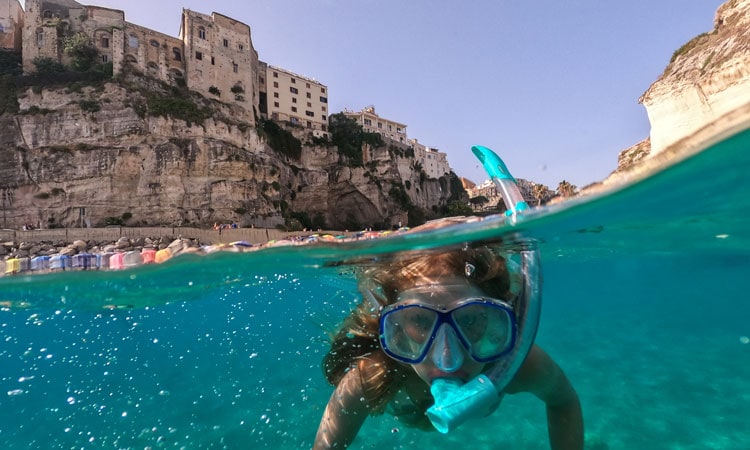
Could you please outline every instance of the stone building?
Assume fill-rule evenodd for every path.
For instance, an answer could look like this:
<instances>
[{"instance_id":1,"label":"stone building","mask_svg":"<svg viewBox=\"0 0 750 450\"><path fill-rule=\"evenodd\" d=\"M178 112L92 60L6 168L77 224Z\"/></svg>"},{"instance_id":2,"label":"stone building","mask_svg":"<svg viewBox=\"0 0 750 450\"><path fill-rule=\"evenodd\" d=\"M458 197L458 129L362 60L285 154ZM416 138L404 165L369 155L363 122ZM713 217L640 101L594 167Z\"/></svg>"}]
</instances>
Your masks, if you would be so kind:
<instances>
[{"instance_id":1,"label":"stone building","mask_svg":"<svg viewBox=\"0 0 750 450\"><path fill-rule=\"evenodd\" d=\"M429 178L438 178L451 172L447 159L447 155L437 149L425 146L416 139L408 139L406 130L407 125L380 117L376 114L374 106L370 105L357 112L345 110L344 114L348 117L355 120L365 131L377 133L385 138L411 147L414 151L414 160L420 164ZM409 170L413 170L412 166L398 166L405 177Z\"/></svg>"},{"instance_id":2,"label":"stone building","mask_svg":"<svg viewBox=\"0 0 750 450\"><path fill-rule=\"evenodd\" d=\"M314 135L320 136L327 133L327 129L329 111L328 106L328 88L324 85L313 79L296 74L287 70L260 62L258 84L260 88L261 110L264 116L277 121L283 121L312 130Z\"/></svg>"},{"instance_id":3,"label":"stone building","mask_svg":"<svg viewBox=\"0 0 750 450\"><path fill-rule=\"evenodd\" d=\"M362 126L365 131L378 133L385 138L398 142L406 144L407 138L406 125L398 122L382 118L376 114L374 106L370 105L357 112L347 110L343 111L346 116L355 120Z\"/></svg>"},{"instance_id":4,"label":"stone building","mask_svg":"<svg viewBox=\"0 0 750 450\"><path fill-rule=\"evenodd\" d=\"M23 22L23 67L26 72L34 71L34 58L47 57L67 65L71 59L63 52L64 38L80 33L89 37L103 63L112 62L115 75L129 66L168 83L184 83L191 89L224 102L237 104L256 112L259 102L258 71L258 54L252 43L250 26L215 12L208 16L183 8L179 37L173 37L126 21L124 11L96 6L82 5L72 0L27 0Z\"/></svg>"},{"instance_id":5,"label":"stone building","mask_svg":"<svg viewBox=\"0 0 750 450\"><path fill-rule=\"evenodd\" d=\"M22 47L22 36L21 31L24 19L23 10L18 0L0 0L0 49L4 49L20 51Z\"/></svg>"},{"instance_id":6,"label":"stone building","mask_svg":"<svg viewBox=\"0 0 750 450\"><path fill-rule=\"evenodd\" d=\"M435 148L429 147L419 143L417 139L408 139L407 141L414 150L415 159L420 163L427 176L431 178L438 178L451 172L451 169L447 160L447 154L442 152Z\"/></svg>"}]
</instances>

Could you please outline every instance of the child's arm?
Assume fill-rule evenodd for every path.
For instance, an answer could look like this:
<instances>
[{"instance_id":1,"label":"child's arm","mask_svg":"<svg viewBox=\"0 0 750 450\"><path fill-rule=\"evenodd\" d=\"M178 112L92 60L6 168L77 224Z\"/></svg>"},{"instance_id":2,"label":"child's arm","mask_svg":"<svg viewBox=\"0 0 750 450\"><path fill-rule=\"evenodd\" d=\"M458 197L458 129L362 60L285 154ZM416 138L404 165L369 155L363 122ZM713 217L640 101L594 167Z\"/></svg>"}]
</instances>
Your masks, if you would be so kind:
<instances>
[{"instance_id":1,"label":"child's arm","mask_svg":"<svg viewBox=\"0 0 750 450\"><path fill-rule=\"evenodd\" d=\"M345 449L352 443L369 412L364 397L359 371L355 365L342 378L329 400L319 426L312 450L335 449Z\"/></svg>"},{"instance_id":2,"label":"child's arm","mask_svg":"<svg viewBox=\"0 0 750 450\"><path fill-rule=\"evenodd\" d=\"M529 354L506 391L510 393L529 391L545 402L547 412L548 432L551 448L555 450L576 450L583 449L583 420L581 406L576 392L560 367L539 347L534 345Z\"/></svg>"}]
</instances>

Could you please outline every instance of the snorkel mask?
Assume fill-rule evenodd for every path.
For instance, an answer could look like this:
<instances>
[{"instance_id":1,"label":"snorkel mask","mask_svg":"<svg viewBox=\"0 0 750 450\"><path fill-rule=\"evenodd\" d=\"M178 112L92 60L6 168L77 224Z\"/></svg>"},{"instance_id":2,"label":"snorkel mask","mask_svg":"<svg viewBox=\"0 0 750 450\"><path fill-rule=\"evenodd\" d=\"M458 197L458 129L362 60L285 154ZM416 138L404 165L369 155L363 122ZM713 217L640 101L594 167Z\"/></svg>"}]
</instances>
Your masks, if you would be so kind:
<instances>
[{"instance_id":1,"label":"snorkel mask","mask_svg":"<svg viewBox=\"0 0 750 450\"><path fill-rule=\"evenodd\" d=\"M512 348L488 366L485 372L466 383L453 379L440 378L433 381L431 385L431 392L435 401L434 405L427 410L427 416L439 432L446 433L455 428L468 419L484 417L494 412L500 403L502 391L513 378L528 354L534 341L538 327L541 308L541 289L542 281L539 252L531 243L529 247L518 250L520 260L521 288L512 307L517 328L517 337ZM501 159L491 149L481 146L473 146L472 151L483 164L485 169L500 192L508 208L506 215L510 224L516 223L519 214L528 208L519 190L516 182Z\"/></svg>"}]
</instances>

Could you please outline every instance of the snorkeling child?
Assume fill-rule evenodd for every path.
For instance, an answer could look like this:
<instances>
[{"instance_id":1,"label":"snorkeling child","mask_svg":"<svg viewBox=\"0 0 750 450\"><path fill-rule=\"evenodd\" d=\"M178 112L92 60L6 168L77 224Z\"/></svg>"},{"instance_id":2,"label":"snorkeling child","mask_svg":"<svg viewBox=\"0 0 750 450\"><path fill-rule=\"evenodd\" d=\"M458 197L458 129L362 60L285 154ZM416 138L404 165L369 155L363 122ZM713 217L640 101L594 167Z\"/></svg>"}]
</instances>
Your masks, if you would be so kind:
<instances>
[{"instance_id":1,"label":"snorkeling child","mask_svg":"<svg viewBox=\"0 0 750 450\"><path fill-rule=\"evenodd\" d=\"M518 352L525 305L519 304L518 272L510 273L514 262L500 255L496 249L483 245L440 253L407 255L364 270L359 279L359 288L365 299L346 319L335 337L323 363L325 375L335 389L326 407L317 432L313 449L347 448L354 439L367 416L390 412L403 424L424 429L445 431L431 413L439 402L441 383L468 386L488 373L503 372L507 380L501 387L492 386L490 402L475 417L489 415L495 410L503 395L530 391L546 404L549 441L552 449L583 449L583 421L580 403L576 392L560 367L539 347L529 342ZM535 326L527 340L533 340Z\"/></svg>"}]
</instances>

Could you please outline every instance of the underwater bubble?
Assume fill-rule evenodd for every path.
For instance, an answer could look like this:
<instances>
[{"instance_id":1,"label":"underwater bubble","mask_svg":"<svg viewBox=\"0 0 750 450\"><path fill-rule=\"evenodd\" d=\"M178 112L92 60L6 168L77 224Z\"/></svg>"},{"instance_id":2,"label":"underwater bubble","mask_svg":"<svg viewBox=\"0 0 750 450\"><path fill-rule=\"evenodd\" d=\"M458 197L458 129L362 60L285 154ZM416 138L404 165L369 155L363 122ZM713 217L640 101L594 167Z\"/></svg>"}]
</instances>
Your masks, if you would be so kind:
<instances>
[{"instance_id":1,"label":"underwater bubble","mask_svg":"<svg viewBox=\"0 0 750 450\"><path fill-rule=\"evenodd\" d=\"M72 405L75 404L76 400L75 397L71 397L73 396L66 398L67 403Z\"/></svg>"},{"instance_id":2,"label":"underwater bubble","mask_svg":"<svg viewBox=\"0 0 750 450\"><path fill-rule=\"evenodd\" d=\"M23 394L25 392L21 389L13 389L15 390L11 390L7 391L7 395L10 396L15 396Z\"/></svg>"},{"instance_id":3,"label":"underwater bubble","mask_svg":"<svg viewBox=\"0 0 750 450\"><path fill-rule=\"evenodd\" d=\"M750 342L750 337L746 336L741 336L740 339L739 339L742 344L749 344Z\"/></svg>"}]
</instances>

